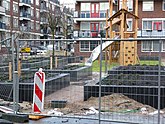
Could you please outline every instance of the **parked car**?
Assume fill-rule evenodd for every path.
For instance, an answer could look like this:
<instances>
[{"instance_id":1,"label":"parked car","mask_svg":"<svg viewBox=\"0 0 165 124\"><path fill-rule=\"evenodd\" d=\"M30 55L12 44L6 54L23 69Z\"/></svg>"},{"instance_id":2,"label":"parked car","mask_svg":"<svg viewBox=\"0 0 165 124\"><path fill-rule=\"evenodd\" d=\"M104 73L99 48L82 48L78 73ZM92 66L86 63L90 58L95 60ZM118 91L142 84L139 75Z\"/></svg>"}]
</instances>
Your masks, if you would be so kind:
<instances>
[{"instance_id":1,"label":"parked car","mask_svg":"<svg viewBox=\"0 0 165 124\"><path fill-rule=\"evenodd\" d=\"M34 46L30 48L32 49L31 50L38 54L46 54L47 52L47 48L46 48L43 46Z\"/></svg>"}]
</instances>

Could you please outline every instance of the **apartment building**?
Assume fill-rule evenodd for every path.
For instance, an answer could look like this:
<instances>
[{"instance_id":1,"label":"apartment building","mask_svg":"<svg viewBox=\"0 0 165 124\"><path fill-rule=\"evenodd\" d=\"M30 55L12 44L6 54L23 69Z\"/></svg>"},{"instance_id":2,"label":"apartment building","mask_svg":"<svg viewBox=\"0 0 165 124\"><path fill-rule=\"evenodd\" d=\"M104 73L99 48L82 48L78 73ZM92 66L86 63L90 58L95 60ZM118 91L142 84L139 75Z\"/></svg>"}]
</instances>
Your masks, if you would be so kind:
<instances>
[{"instance_id":1,"label":"apartment building","mask_svg":"<svg viewBox=\"0 0 165 124\"><path fill-rule=\"evenodd\" d=\"M104 32L105 35L105 30L104 30L106 19L106 12L108 8L109 10L109 4L108 0L101 0L97 1L93 0L76 0L75 10L74 17L75 25L74 34L74 38L81 39L98 39L98 41L77 41L74 45L75 51L75 55L80 55L85 57L89 57L90 54L93 49L99 44L99 40L98 35L100 31Z\"/></svg>"},{"instance_id":2,"label":"apartment building","mask_svg":"<svg viewBox=\"0 0 165 124\"><path fill-rule=\"evenodd\" d=\"M81 39L92 39L97 38L98 34L101 30L105 31L104 26L105 28L106 16L106 10L110 8L109 7L108 0L97 0L99 1L91 0L76 0L74 19L75 21L74 38ZM165 37L165 0L139 0L138 3L138 14L139 18L138 25L138 37L147 37L145 38L154 37ZM75 46L75 53L76 55L80 55L85 57L89 57L92 51L99 43L99 40L98 42L90 41L80 41L82 42L77 41L74 46ZM147 42L138 42L138 54L139 56L148 55L149 52L151 56L157 56L159 49L158 51L159 46L158 42L155 42L149 41ZM135 5L134 0L127 0L127 3L128 11L134 13L134 9ZM114 7L112 8L115 8L114 13L121 8L121 6L122 0L114 0ZM133 27L133 19L128 17L127 21L128 29L126 30L131 31L132 31ZM165 51L165 42L163 42L162 47L162 52ZM162 53L163 57L165 54Z\"/></svg>"},{"instance_id":3,"label":"apartment building","mask_svg":"<svg viewBox=\"0 0 165 124\"><path fill-rule=\"evenodd\" d=\"M62 11L64 7L61 6L59 0L0 0L0 40L3 40L10 37L13 33L17 36L18 34L20 38L29 39L48 39L52 37L51 31L49 27L48 26L48 18L47 14L50 12L53 13L53 16L57 15L56 14L56 8L58 8ZM58 27L56 27L60 29L58 29L55 37L58 38L62 38L65 37L61 35L62 30ZM73 15L71 10L69 9L68 8L67 13L68 17L70 17ZM7 46L1 45L1 49L2 48ZM10 47L10 42L6 45ZM41 44L43 44L42 41Z\"/></svg>"},{"instance_id":4,"label":"apartment building","mask_svg":"<svg viewBox=\"0 0 165 124\"><path fill-rule=\"evenodd\" d=\"M139 3L139 26L138 37L146 37L148 38L153 37L162 38L160 37L165 37L165 0L150 0L144 1L146 0L140 0ZM142 45L138 45L138 55L141 56L145 55L158 56L159 50L159 42L148 41L137 43ZM162 55L163 59L165 56L165 52L164 54L165 48L165 41L162 42L162 47L161 52L162 50Z\"/></svg>"}]
</instances>

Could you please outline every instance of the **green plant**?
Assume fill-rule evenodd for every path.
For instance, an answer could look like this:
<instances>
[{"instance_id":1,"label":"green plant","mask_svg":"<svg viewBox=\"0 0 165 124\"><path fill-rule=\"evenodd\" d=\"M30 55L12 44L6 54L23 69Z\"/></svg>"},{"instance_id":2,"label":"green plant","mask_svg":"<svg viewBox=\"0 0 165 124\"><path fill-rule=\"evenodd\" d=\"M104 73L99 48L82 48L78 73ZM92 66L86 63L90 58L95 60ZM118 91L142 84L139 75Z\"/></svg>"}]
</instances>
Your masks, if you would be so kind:
<instances>
[{"instance_id":1,"label":"green plant","mask_svg":"<svg viewBox=\"0 0 165 124\"><path fill-rule=\"evenodd\" d=\"M105 63L105 60L102 60L102 70L104 73L105 69L105 67L106 65L108 70L109 69L110 69L114 67L120 65L117 63L113 63L111 64L107 63L107 66ZM99 72L100 70L100 64L98 60L95 60L92 65L92 71L95 72Z\"/></svg>"}]
</instances>

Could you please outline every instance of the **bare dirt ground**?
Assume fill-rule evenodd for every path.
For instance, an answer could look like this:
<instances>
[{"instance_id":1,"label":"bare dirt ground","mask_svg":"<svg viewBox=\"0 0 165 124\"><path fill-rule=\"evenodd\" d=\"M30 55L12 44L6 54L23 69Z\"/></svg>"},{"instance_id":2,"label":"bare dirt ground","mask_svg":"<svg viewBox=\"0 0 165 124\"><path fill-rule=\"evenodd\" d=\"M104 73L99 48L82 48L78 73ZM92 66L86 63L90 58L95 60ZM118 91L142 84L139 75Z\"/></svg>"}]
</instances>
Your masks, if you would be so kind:
<instances>
[{"instance_id":1,"label":"bare dirt ground","mask_svg":"<svg viewBox=\"0 0 165 124\"><path fill-rule=\"evenodd\" d=\"M71 82L70 86L69 86L57 91L50 95L45 98L45 108L47 108L46 111L53 109L50 105L50 101L55 100L63 100L67 101L66 107L64 108L59 109L57 110L65 114L81 114L88 110L91 107L95 107L93 108L98 109L99 107L99 98L90 97L87 101L82 100L84 99L84 91L83 86L89 82L92 83L93 81L93 83L99 80L99 73L93 73L93 76L91 80L83 80L76 82ZM137 113L141 112L141 108L145 108L148 113L155 111L156 109L150 106L142 104L121 94L113 93L115 94L108 95L101 98L101 111L104 112L132 112Z\"/></svg>"},{"instance_id":2,"label":"bare dirt ground","mask_svg":"<svg viewBox=\"0 0 165 124\"><path fill-rule=\"evenodd\" d=\"M93 75L92 80L82 80L78 82L71 82L71 85L56 92L50 95L45 98L45 102L46 102L48 106L51 100L66 100L67 102L67 104L65 108L57 109L60 111L64 113L65 114L73 113L75 114L79 114L84 112L89 109L87 108L93 107L96 109L100 108L99 107L99 98L90 97L87 101L83 101L84 97L84 93L83 88L84 84L89 83L87 82L93 83L99 80L99 73L93 73ZM122 94L115 94L117 93L109 95L108 95L101 98L101 110L104 112L123 112L130 111L138 113L138 111L139 113L141 108L146 108L146 109L148 113L151 112L155 111L156 110L152 107L147 105L144 105L134 100L127 97Z\"/></svg>"}]
</instances>

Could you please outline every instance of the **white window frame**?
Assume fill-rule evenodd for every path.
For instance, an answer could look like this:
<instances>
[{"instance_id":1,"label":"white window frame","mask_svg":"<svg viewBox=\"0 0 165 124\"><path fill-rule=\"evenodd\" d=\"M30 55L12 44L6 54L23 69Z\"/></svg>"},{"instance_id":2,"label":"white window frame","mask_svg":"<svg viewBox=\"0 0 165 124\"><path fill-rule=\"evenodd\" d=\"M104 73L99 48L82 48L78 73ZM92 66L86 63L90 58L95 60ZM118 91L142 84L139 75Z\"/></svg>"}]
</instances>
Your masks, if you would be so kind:
<instances>
[{"instance_id":1,"label":"white window frame","mask_svg":"<svg viewBox=\"0 0 165 124\"><path fill-rule=\"evenodd\" d=\"M81 3L81 11L90 11L90 5L92 4L88 3Z\"/></svg>"},{"instance_id":2,"label":"white window frame","mask_svg":"<svg viewBox=\"0 0 165 124\"><path fill-rule=\"evenodd\" d=\"M80 30L90 30L90 22L81 22L80 25ZM86 27L82 25L87 25L88 28L83 28Z\"/></svg>"},{"instance_id":3,"label":"white window frame","mask_svg":"<svg viewBox=\"0 0 165 124\"><path fill-rule=\"evenodd\" d=\"M88 41L83 41L83 42L88 44L89 47L87 48L81 48L82 42L81 40L79 46L79 51L82 52L90 52L90 45Z\"/></svg>"},{"instance_id":4,"label":"white window frame","mask_svg":"<svg viewBox=\"0 0 165 124\"><path fill-rule=\"evenodd\" d=\"M165 20L165 18L143 18L142 21L142 30L153 30L153 23L156 21L161 21L162 23L162 30L165 30L165 24L164 26ZM143 22L146 21L151 21L152 23L152 28L150 29L144 29L143 26L144 25Z\"/></svg>"},{"instance_id":5,"label":"white window frame","mask_svg":"<svg viewBox=\"0 0 165 124\"><path fill-rule=\"evenodd\" d=\"M87 48L83 48L82 50L81 45L82 40L79 45L79 51L82 52L92 52L94 50L91 50L91 41L83 41L83 42L88 44L89 47ZM96 48L99 44L99 42L97 42L97 45Z\"/></svg>"},{"instance_id":6,"label":"white window frame","mask_svg":"<svg viewBox=\"0 0 165 124\"><path fill-rule=\"evenodd\" d=\"M128 20L127 18L127 25L129 21L130 23L131 21L131 27L127 28L127 31L132 31L133 27L133 21L130 17ZM129 25L128 24L128 26L129 26Z\"/></svg>"},{"instance_id":7,"label":"white window frame","mask_svg":"<svg viewBox=\"0 0 165 124\"><path fill-rule=\"evenodd\" d=\"M165 41L163 41L162 44L162 52L165 52Z\"/></svg>"},{"instance_id":8,"label":"white window frame","mask_svg":"<svg viewBox=\"0 0 165 124\"><path fill-rule=\"evenodd\" d=\"M18 12L18 4L13 3L13 12L19 13Z\"/></svg>"},{"instance_id":9,"label":"white window frame","mask_svg":"<svg viewBox=\"0 0 165 124\"><path fill-rule=\"evenodd\" d=\"M128 0L127 3L128 11L133 11L133 0Z\"/></svg>"},{"instance_id":10,"label":"white window frame","mask_svg":"<svg viewBox=\"0 0 165 124\"><path fill-rule=\"evenodd\" d=\"M155 42L159 43L159 41L142 41L141 50L141 52L159 52L159 50L155 50L154 51L154 47L155 47L157 46L153 43ZM147 43L145 42L151 43L151 48L148 48L144 49L144 42ZM165 48L163 48L163 44L161 50L161 51L165 52ZM158 44L158 49L159 49L159 45ZM164 41L163 43L165 43ZM149 44L148 45L149 47Z\"/></svg>"},{"instance_id":11,"label":"white window frame","mask_svg":"<svg viewBox=\"0 0 165 124\"><path fill-rule=\"evenodd\" d=\"M154 1L152 0L148 1L142 1L142 11L154 11ZM149 9L149 7L150 7L150 8Z\"/></svg>"},{"instance_id":12,"label":"white window frame","mask_svg":"<svg viewBox=\"0 0 165 124\"><path fill-rule=\"evenodd\" d=\"M165 11L165 0L163 0L162 3L162 11Z\"/></svg>"}]
</instances>

